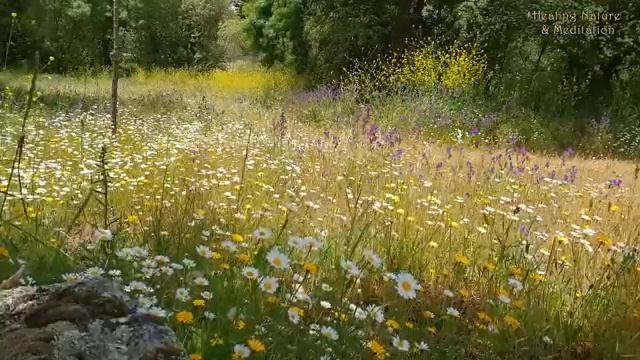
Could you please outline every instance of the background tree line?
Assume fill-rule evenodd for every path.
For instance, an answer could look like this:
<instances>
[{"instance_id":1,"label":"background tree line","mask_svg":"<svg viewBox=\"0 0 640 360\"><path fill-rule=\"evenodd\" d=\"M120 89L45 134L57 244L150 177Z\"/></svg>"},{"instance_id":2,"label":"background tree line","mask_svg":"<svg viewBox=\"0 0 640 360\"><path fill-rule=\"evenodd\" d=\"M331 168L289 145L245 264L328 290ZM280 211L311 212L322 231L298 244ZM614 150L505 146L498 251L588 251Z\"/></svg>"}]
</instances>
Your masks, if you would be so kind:
<instances>
[{"instance_id":1,"label":"background tree line","mask_svg":"<svg viewBox=\"0 0 640 360\"><path fill-rule=\"evenodd\" d=\"M121 0L120 29L122 50L125 66L156 67L189 67L208 68L218 66L224 58L224 52L218 42L220 26L231 11L226 0ZM10 64L19 65L26 59L31 59L34 50L38 48L43 56L54 56L56 60L53 69L60 72L97 69L110 65L112 23L111 0L8 0L0 3L0 34L9 34L12 18L8 15L15 11L14 31L9 59Z\"/></svg>"}]
</instances>

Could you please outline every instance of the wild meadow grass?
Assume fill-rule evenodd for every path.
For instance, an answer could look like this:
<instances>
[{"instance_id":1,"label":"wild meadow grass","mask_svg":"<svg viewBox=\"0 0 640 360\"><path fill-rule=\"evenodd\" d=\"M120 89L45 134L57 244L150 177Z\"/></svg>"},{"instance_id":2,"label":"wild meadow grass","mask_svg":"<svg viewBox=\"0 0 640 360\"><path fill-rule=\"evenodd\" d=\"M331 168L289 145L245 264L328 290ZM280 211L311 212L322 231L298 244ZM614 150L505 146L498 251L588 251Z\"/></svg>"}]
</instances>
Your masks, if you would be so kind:
<instances>
[{"instance_id":1,"label":"wild meadow grass","mask_svg":"<svg viewBox=\"0 0 640 360\"><path fill-rule=\"evenodd\" d=\"M192 77L186 73L138 73L122 82L124 102L118 133L111 137L109 117L99 109L54 111L41 104L25 128L27 136L18 174L6 189L21 122L18 103L6 91L0 113L0 187L7 200L0 226L0 278L5 279L23 262L29 272L22 282L39 284L97 276L119 279L144 311L161 318L175 330L193 359L424 359L569 359L636 358L640 353L640 270L638 242L640 227L638 169L632 162L585 159L568 150L561 157L532 154L523 147L493 146L477 128L434 137L434 127L401 126L403 120L380 122L394 116L393 108L359 107L329 89L278 97L266 103L263 95L298 87L295 79L285 74L272 76L257 72L221 72ZM43 94L85 91L81 80L47 76L39 86ZM164 93L187 101L154 113L141 110L148 95ZM87 79L96 94L107 94L107 78Z\"/></svg>"}]
</instances>

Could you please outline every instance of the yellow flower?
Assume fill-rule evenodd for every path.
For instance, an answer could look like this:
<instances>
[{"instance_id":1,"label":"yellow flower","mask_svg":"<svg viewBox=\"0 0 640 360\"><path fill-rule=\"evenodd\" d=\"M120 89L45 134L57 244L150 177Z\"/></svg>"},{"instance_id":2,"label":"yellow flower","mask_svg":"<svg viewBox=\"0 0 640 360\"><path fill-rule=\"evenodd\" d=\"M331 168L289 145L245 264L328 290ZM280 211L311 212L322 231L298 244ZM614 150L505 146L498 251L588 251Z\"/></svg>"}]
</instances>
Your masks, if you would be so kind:
<instances>
[{"instance_id":1,"label":"yellow flower","mask_svg":"<svg viewBox=\"0 0 640 360\"><path fill-rule=\"evenodd\" d=\"M525 307L524 301L520 299L512 302L513 307L517 308L515 309L523 310Z\"/></svg>"},{"instance_id":2,"label":"yellow flower","mask_svg":"<svg viewBox=\"0 0 640 360\"><path fill-rule=\"evenodd\" d=\"M318 265L315 264L310 262L305 262L303 265L304 270L309 273L312 274L316 274L318 270Z\"/></svg>"},{"instance_id":3,"label":"yellow flower","mask_svg":"<svg viewBox=\"0 0 640 360\"><path fill-rule=\"evenodd\" d=\"M515 276L521 276L523 272L523 271L520 267L513 265L510 269L511 274Z\"/></svg>"},{"instance_id":4,"label":"yellow flower","mask_svg":"<svg viewBox=\"0 0 640 360\"><path fill-rule=\"evenodd\" d=\"M270 296L265 300L269 303L274 304L278 304L280 300L279 299L277 296Z\"/></svg>"},{"instance_id":5,"label":"yellow flower","mask_svg":"<svg viewBox=\"0 0 640 360\"><path fill-rule=\"evenodd\" d=\"M247 263L251 261L251 256L247 254L240 254L236 257L242 262Z\"/></svg>"},{"instance_id":6,"label":"yellow flower","mask_svg":"<svg viewBox=\"0 0 640 360\"><path fill-rule=\"evenodd\" d=\"M242 235L233 233L235 234L233 234L231 235L231 239L234 241L239 243L244 241L244 239Z\"/></svg>"},{"instance_id":7,"label":"yellow flower","mask_svg":"<svg viewBox=\"0 0 640 360\"><path fill-rule=\"evenodd\" d=\"M465 288L459 290L460 295L464 298L466 298L470 297L471 294L470 291Z\"/></svg>"},{"instance_id":8,"label":"yellow flower","mask_svg":"<svg viewBox=\"0 0 640 360\"><path fill-rule=\"evenodd\" d=\"M455 262L464 265L469 265L470 261L470 260L467 256L463 254L456 255Z\"/></svg>"},{"instance_id":9,"label":"yellow flower","mask_svg":"<svg viewBox=\"0 0 640 360\"><path fill-rule=\"evenodd\" d=\"M438 332L437 331L436 327L432 326L428 327L427 326L427 331L434 335Z\"/></svg>"},{"instance_id":10,"label":"yellow flower","mask_svg":"<svg viewBox=\"0 0 640 360\"><path fill-rule=\"evenodd\" d=\"M603 234L599 234L596 238L596 241L602 246L608 246L612 244L612 240L607 236Z\"/></svg>"},{"instance_id":11,"label":"yellow flower","mask_svg":"<svg viewBox=\"0 0 640 360\"><path fill-rule=\"evenodd\" d=\"M222 258L222 255L220 253L216 252L212 252L211 258L215 260Z\"/></svg>"},{"instance_id":12,"label":"yellow flower","mask_svg":"<svg viewBox=\"0 0 640 360\"><path fill-rule=\"evenodd\" d=\"M557 235L556 235L554 239L560 244L564 244L568 242L568 240L565 236Z\"/></svg>"},{"instance_id":13,"label":"yellow flower","mask_svg":"<svg viewBox=\"0 0 640 360\"><path fill-rule=\"evenodd\" d=\"M620 211L620 207L618 205L612 204L609 207L609 211L614 213Z\"/></svg>"},{"instance_id":14,"label":"yellow flower","mask_svg":"<svg viewBox=\"0 0 640 360\"><path fill-rule=\"evenodd\" d=\"M17 13L16 12L12 12L11 15L12 18L16 18L17 17Z\"/></svg>"},{"instance_id":15,"label":"yellow flower","mask_svg":"<svg viewBox=\"0 0 640 360\"><path fill-rule=\"evenodd\" d=\"M189 324L193 323L193 320L194 318L192 313L188 311L181 311L176 314L176 318L178 322L185 324Z\"/></svg>"},{"instance_id":16,"label":"yellow flower","mask_svg":"<svg viewBox=\"0 0 640 360\"><path fill-rule=\"evenodd\" d=\"M203 358L201 354L197 353L194 353L189 355L189 360L202 360Z\"/></svg>"},{"instance_id":17,"label":"yellow flower","mask_svg":"<svg viewBox=\"0 0 640 360\"><path fill-rule=\"evenodd\" d=\"M221 345L225 342L217 335L216 335L212 338L211 338L209 342L211 346L214 346Z\"/></svg>"},{"instance_id":18,"label":"yellow flower","mask_svg":"<svg viewBox=\"0 0 640 360\"><path fill-rule=\"evenodd\" d=\"M127 221L130 223L138 223L139 221L139 220L138 216L134 215L130 215L127 217Z\"/></svg>"},{"instance_id":19,"label":"yellow flower","mask_svg":"<svg viewBox=\"0 0 640 360\"><path fill-rule=\"evenodd\" d=\"M479 320L487 322L491 322L492 320L491 318L486 312L482 311L480 312L478 312L477 316Z\"/></svg>"},{"instance_id":20,"label":"yellow flower","mask_svg":"<svg viewBox=\"0 0 640 360\"><path fill-rule=\"evenodd\" d=\"M247 340L247 343L250 349L254 352L262 352L266 351L266 346L261 341L254 338Z\"/></svg>"},{"instance_id":21,"label":"yellow flower","mask_svg":"<svg viewBox=\"0 0 640 360\"><path fill-rule=\"evenodd\" d=\"M496 270L496 265L490 261L487 261L484 265L484 269L492 273Z\"/></svg>"},{"instance_id":22,"label":"yellow flower","mask_svg":"<svg viewBox=\"0 0 640 360\"><path fill-rule=\"evenodd\" d=\"M9 255L9 253L6 247L2 246L0 246L0 257L8 257Z\"/></svg>"},{"instance_id":23,"label":"yellow flower","mask_svg":"<svg viewBox=\"0 0 640 360\"><path fill-rule=\"evenodd\" d=\"M427 319L433 319L435 316L435 314L430 311L426 310L422 312L422 316Z\"/></svg>"},{"instance_id":24,"label":"yellow flower","mask_svg":"<svg viewBox=\"0 0 640 360\"><path fill-rule=\"evenodd\" d=\"M222 263L220 266L223 270L227 270L230 269L231 265L230 267L230 264L226 263Z\"/></svg>"},{"instance_id":25,"label":"yellow flower","mask_svg":"<svg viewBox=\"0 0 640 360\"><path fill-rule=\"evenodd\" d=\"M414 324L412 322L408 321L406 322L405 323L405 327L410 328L408 329L412 329L414 328Z\"/></svg>"},{"instance_id":26,"label":"yellow flower","mask_svg":"<svg viewBox=\"0 0 640 360\"><path fill-rule=\"evenodd\" d=\"M395 211L400 215L404 215L405 214L405 210L401 208Z\"/></svg>"},{"instance_id":27,"label":"yellow flower","mask_svg":"<svg viewBox=\"0 0 640 360\"><path fill-rule=\"evenodd\" d=\"M245 328L246 327L246 323L242 320L236 320L234 324L234 328L237 330L241 330Z\"/></svg>"},{"instance_id":28,"label":"yellow flower","mask_svg":"<svg viewBox=\"0 0 640 360\"><path fill-rule=\"evenodd\" d=\"M371 340L373 341L368 342L367 347L378 357L383 357L386 352L385 348L384 347L381 343L376 340Z\"/></svg>"},{"instance_id":29,"label":"yellow flower","mask_svg":"<svg viewBox=\"0 0 640 360\"><path fill-rule=\"evenodd\" d=\"M503 319L506 324L512 328L515 329L519 328L521 325L519 321L514 317L510 315L506 315Z\"/></svg>"},{"instance_id":30,"label":"yellow flower","mask_svg":"<svg viewBox=\"0 0 640 360\"><path fill-rule=\"evenodd\" d=\"M386 325L390 328L395 330L399 329L400 326L398 322L392 319L390 319L386 321Z\"/></svg>"},{"instance_id":31,"label":"yellow flower","mask_svg":"<svg viewBox=\"0 0 640 360\"><path fill-rule=\"evenodd\" d=\"M205 300L201 299L196 299L193 301L193 305L197 307L204 307L206 303Z\"/></svg>"},{"instance_id":32,"label":"yellow flower","mask_svg":"<svg viewBox=\"0 0 640 360\"><path fill-rule=\"evenodd\" d=\"M530 278L537 282L540 282L544 280L544 275L540 274L536 272L532 272L530 275Z\"/></svg>"}]
</instances>

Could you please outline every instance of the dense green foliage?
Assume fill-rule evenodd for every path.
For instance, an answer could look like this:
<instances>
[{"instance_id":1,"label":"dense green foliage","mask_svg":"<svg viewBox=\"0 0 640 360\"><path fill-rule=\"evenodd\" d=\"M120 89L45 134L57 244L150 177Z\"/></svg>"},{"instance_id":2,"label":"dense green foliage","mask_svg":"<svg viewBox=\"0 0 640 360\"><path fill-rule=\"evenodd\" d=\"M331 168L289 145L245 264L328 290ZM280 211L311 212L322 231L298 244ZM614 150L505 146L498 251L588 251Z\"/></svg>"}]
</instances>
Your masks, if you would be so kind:
<instances>
[{"instance_id":1,"label":"dense green foliage","mask_svg":"<svg viewBox=\"0 0 640 360\"><path fill-rule=\"evenodd\" d=\"M480 48L484 54L491 74L484 83L484 94L505 103L525 105L531 110L557 115L589 116L605 114L633 122L638 122L638 102L640 51L638 34L640 29L640 1L604 1L587 0L559 1L539 0L526 2L509 0L447 1L396 0L392 1L357 1L247 0L242 8L247 20L247 29L265 64L271 65L278 61L313 74L323 81L339 78L352 69L354 63L404 51L407 45L417 40L436 39L444 48L455 43L471 44ZM612 27L613 34L554 34L554 27L557 23L565 27ZM544 21L534 15L536 11L552 14L577 14L577 20L566 22ZM619 20L591 20L582 18L583 13L590 15L609 13L620 14ZM551 34L542 33L542 25L551 26ZM632 100L620 103L621 98Z\"/></svg>"},{"instance_id":2,"label":"dense green foliage","mask_svg":"<svg viewBox=\"0 0 640 360\"><path fill-rule=\"evenodd\" d=\"M130 67L136 66L147 67L157 66L168 67L184 66L209 68L220 63L224 55L218 41L218 29L230 10L226 0L123 0L121 5L120 24L126 65ZM12 21L16 22L12 44L13 50L9 52L9 62L15 64L31 58L35 49L39 49L43 55L56 57L55 68L60 71L96 69L110 64L112 22L111 1L99 0L41 0L23 1L11 0L0 4L0 11L3 15L0 21L0 34L8 34ZM12 20L9 15L14 11L18 16Z\"/></svg>"}]
</instances>

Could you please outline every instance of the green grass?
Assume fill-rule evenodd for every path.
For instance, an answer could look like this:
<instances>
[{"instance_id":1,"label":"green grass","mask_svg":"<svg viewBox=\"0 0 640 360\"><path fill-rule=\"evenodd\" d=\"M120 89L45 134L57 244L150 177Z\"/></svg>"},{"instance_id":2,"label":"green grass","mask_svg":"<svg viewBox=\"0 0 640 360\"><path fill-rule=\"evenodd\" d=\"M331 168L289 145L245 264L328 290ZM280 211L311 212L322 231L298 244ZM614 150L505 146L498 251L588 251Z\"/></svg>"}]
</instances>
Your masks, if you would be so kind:
<instances>
[{"instance_id":1,"label":"green grass","mask_svg":"<svg viewBox=\"0 0 640 360\"><path fill-rule=\"evenodd\" d=\"M24 259L31 279L38 284L100 274L121 279L152 311L164 314L194 359L229 359L253 338L261 342L267 351L253 351L249 358L294 359L371 359L377 349L379 357L455 359L632 358L640 355L638 238L640 218L636 167L630 162L541 155L506 149L488 137L468 135L465 123L453 134L446 127L431 125L437 116L426 114L412 126L398 121L408 102L391 100L373 103L369 115L352 100L297 100L283 87L274 92L251 83L228 90L181 74L161 80L124 79L120 127L115 137L109 136L109 117L98 108L90 112L67 107L65 101L88 92L78 79L54 78L40 82L40 102L26 129L27 138L20 169L24 208L16 180L12 184L0 230L0 278L7 278ZM20 95L6 96L0 114L0 184L5 187L20 128ZM401 297L391 274L410 273L420 286L414 299ZM280 285L272 295L242 272L251 266L263 276L277 278ZM290 262L289 268L277 269L266 255L277 247ZM106 99L107 79L88 79L95 87L96 104ZM296 248L296 237L314 237L320 249ZM168 103L148 101L158 94L180 100ZM103 165L108 173L107 199L104 203ZM106 221L112 240L100 235ZM19 79L0 79L17 89ZM378 320L365 314L379 306ZM611 179L622 179L621 186L611 186ZM100 161L103 144L106 149L105 162ZM410 350L405 353L402 340L408 341ZM330 327L340 338L332 341ZM344 260L351 261L352 277ZM416 348L422 341L430 350Z\"/></svg>"}]
</instances>

